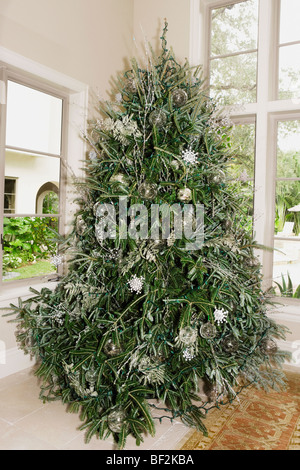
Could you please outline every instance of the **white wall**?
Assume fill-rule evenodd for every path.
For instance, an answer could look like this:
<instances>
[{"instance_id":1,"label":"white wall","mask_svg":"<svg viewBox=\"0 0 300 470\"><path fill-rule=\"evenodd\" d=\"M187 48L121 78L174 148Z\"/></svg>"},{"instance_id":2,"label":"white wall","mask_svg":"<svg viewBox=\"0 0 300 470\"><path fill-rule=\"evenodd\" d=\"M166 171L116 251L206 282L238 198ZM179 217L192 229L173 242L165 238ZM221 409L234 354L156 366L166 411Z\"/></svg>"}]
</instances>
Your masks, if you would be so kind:
<instances>
[{"instance_id":1,"label":"white wall","mask_svg":"<svg viewBox=\"0 0 300 470\"><path fill-rule=\"evenodd\" d=\"M7 0L0 0L0 45L4 47L89 85L96 91L97 87L103 94L110 88L110 78L118 71L123 70L124 64L131 53L132 46L133 16L133 0Z\"/></svg>"},{"instance_id":2,"label":"white wall","mask_svg":"<svg viewBox=\"0 0 300 470\"><path fill-rule=\"evenodd\" d=\"M39 190L45 183L50 182L56 183L57 188L59 184L60 164L59 158L51 157L42 157L24 154L20 154L16 152L8 151L6 155L5 176L10 177L17 178L16 185L16 201L15 212L19 214L34 214L36 210L36 197Z\"/></svg>"},{"instance_id":3,"label":"white wall","mask_svg":"<svg viewBox=\"0 0 300 470\"><path fill-rule=\"evenodd\" d=\"M167 39L168 47L172 47L178 61L183 61L189 57L190 35L190 0L134 0L134 32L136 44L136 51L139 51L146 41L150 42L156 53L160 51L161 43L160 37L163 31L165 18L168 24L168 28Z\"/></svg>"}]
</instances>

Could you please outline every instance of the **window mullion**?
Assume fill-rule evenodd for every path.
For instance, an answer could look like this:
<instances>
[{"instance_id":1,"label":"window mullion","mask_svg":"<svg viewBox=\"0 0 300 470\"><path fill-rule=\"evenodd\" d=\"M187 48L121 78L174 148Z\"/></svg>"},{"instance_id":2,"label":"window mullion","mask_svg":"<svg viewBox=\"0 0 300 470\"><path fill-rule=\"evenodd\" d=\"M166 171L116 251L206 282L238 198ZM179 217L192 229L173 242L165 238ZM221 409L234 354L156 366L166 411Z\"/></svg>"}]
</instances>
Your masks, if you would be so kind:
<instances>
[{"instance_id":1,"label":"window mullion","mask_svg":"<svg viewBox=\"0 0 300 470\"><path fill-rule=\"evenodd\" d=\"M258 243L267 246L272 246L273 242L273 214L274 198L275 162L273 157L274 151L272 143L273 142L269 127L268 108L268 102L274 89L272 85L273 76L272 69L272 60L274 57L274 45L272 41L273 31L273 12L274 0L265 0L260 2L259 7L258 61L257 68L257 117L256 140L255 188L254 201L254 232ZM267 287L271 281L272 273L272 254L268 251L263 251L260 255L263 266L263 273Z\"/></svg>"},{"instance_id":2,"label":"window mullion","mask_svg":"<svg viewBox=\"0 0 300 470\"><path fill-rule=\"evenodd\" d=\"M0 226L1 242L3 238L3 227L4 207L2 195L4 195L5 176L5 152L6 130L6 113L7 91L7 73L6 69L3 65L0 69L0 193L1 197L0 200ZM0 246L0 287L2 284L2 274L3 258L3 254L2 243Z\"/></svg>"}]
</instances>

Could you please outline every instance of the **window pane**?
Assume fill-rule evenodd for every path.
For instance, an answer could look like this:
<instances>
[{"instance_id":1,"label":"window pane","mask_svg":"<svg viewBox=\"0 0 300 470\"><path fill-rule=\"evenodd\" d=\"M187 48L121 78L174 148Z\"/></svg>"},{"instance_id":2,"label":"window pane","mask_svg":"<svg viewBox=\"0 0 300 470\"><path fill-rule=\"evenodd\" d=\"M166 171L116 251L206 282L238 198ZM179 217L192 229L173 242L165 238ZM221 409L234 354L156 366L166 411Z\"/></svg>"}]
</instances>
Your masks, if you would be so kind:
<instances>
[{"instance_id":1,"label":"window pane","mask_svg":"<svg viewBox=\"0 0 300 470\"><path fill-rule=\"evenodd\" d=\"M286 99L299 98L300 94L300 59L299 61L300 53L300 44L296 44L296 45L280 47L279 52L279 99Z\"/></svg>"},{"instance_id":2,"label":"window pane","mask_svg":"<svg viewBox=\"0 0 300 470\"><path fill-rule=\"evenodd\" d=\"M3 229L4 248L3 255L3 273L2 275L3 281L10 281L29 278L46 275L56 272L56 267L51 263L51 259L56 253L57 246L53 241L53 230L57 231L58 227L58 218L49 218L13 217L11 218L4 218Z\"/></svg>"},{"instance_id":3,"label":"window pane","mask_svg":"<svg viewBox=\"0 0 300 470\"><path fill-rule=\"evenodd\" d=\"M215 59L211 61L211 96L219 100L222 105L229 105L245 103L256 102L256 79L257 57L257 53L252 53L250 54L245 54L219 59Z\"/></svg>"},{"instance_id":4,"label":"window pane","mask_svg":"<svg viewBox=\"0 0 300 470\"><path fill-rule=\"evenodd\" d=\"M52 213L54 214L59 212L58 203L60 172L60 159L55 157L49 157L9 150L7 149L5 163L5 178L13 178L15 182L14 195L14 206L10 205L7 197L5 197L4 204L4 209L5 213L27 214L39 214Z\"/></svg>"},{"instance_id":5,"label":"window pane","mask_svg":"<svg viewBox=\"0 0 300 470\"><path fill-rule=\"evenodd\" d=\"M277 181L276 186L276 207L275 230L276 235L287 238L292 238L296 236L300 236L300 180L296 181ZM300 241L298 245L300 250Z\"/></svg>"},{"instance_id":6,"label":"window pane","mask_svg":"<svg viewBox=\"0 0 300 470\"><path fill-rule=\"evenodd\" d=\"M292 121L278 122L278 132L277 155L277 178L300 178L300 120L294 120Z\"/></svg>"},{"instance_id":7,"label":"window pane","mask_svg":"<svg viewBox=\"0 0 300 470\"><path fill-rule=\"evenodd\" d=\"M273 276L275 290L278 295L291 297L295 294L296 290L300 284L300 242L291 240L275 240L274 248L280 251L274 251ZM276 283L280 284L279 288Z\"/></svg>"},{"instance_id":8,"label":"window pane","mask_svg":"<svg viewBox=\"0 0 300 470\"><path fill-rule=\"evenodd\" d=\"M248 1L212 10L211 50L211 55L213 56L244 51L257 48L258 22L258 0L248 0Z\"/></svg>"},{"instance_id":9,"label":"window pane","mask_svg":"<svg viewBox=\"0 0 300 470\"><path fill-rule=\"evenodd\" d=\"M232 133L232 146L236 149L234 153L236 155L235 159L230 167L230 172L232 176L243 181L249 180L254 178L255 134L255 124L240 124L234 126Z\"/></svg>"},{"instance_id":10,"label":"window pane","mask_svg":"<svg viewBox=\"0 0 300 470\"><path fill-rule=\"evenodd\" d=\"M8 80L7 101L7 116L6 139L6 145L10 147L15 147L35 151L59 155L61 147L62 102L62 100L53 96L19 84Z\"/></svg>"},{"instance_id":11,"label":"window pane","mask_svg":"<svg viewBox=\"0 0 300 470\"><path fill-rule=\"evenodd\" d=\"M281 0L280 25L280 44L284 43L296 41L300 40L299 18L300 16L300 4L299 0Z\"/></svg>"}]
</instances>

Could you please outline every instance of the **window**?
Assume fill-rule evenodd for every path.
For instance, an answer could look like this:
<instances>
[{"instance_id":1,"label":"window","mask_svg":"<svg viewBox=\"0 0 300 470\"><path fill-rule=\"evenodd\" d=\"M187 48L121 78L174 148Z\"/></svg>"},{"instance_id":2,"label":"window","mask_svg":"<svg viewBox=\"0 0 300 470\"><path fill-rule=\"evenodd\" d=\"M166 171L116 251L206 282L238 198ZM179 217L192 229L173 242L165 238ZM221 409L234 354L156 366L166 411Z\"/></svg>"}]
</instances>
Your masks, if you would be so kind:
<instances>
[{"instance_id":1,"label":"window","mask_svg":"<svg viewBox=\"0 0 300 470\"><path fill-rule=\"evenodd\" d=\"M191 61L196 64L202 61L210 86L210 93L227 111L235 124L234 139L237 146L244 146L245 159L232 169L234 175L238 178L241 173L244 177L244 189L250 198L253 184L253 229L257 242L266 246L276 248L274 252L266 250L260 252L263 269L265 288L273 288L277 295L300 298L300 206L300 61L300 31L299 27L300 7L300 0L199 0L192 2L195 9L200 7L199 23L195 22L191 23L195 30L195 38L202 36L206 41L198 41L200 47L193 46Z\"/></svg>"},{"instance_id":2,"label":"window","mask_svg":"<svg viewBox=\"0 0 300 470\"><path fill-rule=\"evenodd\" d=\"M53 276L57 272L57 268L52 262L52 257L57 253L57 247L53 239L53 230L58 231L62 223L61 194L62 161L64 148L63 113L67 97L44 85L15 74L8 69L2 69L5 97L5 105L1 113L1 133L2 149L0 174L3 190L0 212L1 213L2 253L1 259L2 269L1 283L2 287L15 281Z\"/></svg>"},{"instance_id":3,"label":"window","mask_svg":"<svg viewBox=\"0 0 300 470\"><path fill-rule=\"evenodd\" d=\"M16 187L16 178L6 177L5 176L4 191L4 213L15 213L15 207Z\"/></svg>"}]
</instances>

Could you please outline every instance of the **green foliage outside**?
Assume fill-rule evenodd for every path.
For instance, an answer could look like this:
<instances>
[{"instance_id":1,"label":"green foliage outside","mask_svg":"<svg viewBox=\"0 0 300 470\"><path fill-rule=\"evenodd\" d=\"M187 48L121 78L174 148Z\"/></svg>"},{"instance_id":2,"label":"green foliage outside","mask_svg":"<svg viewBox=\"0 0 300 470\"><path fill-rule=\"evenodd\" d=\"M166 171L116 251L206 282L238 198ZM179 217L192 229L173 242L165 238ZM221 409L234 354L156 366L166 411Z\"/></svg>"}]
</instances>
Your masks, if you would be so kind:
<instances>
[{"instance_id":1,"label":"green foliage outside","mask_svg":"<svg viewBox=\"0 0 300 470\"><path fill-rule=\"evenodd\" d=\"M47 259L56 252L56 243L54 240L54 232L57 231L57 218L17 217L13 218L4 218L3 241L4 239L3 272L4 274L9 271L34 262Z\"/></svg>"}]
</instances>

